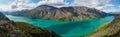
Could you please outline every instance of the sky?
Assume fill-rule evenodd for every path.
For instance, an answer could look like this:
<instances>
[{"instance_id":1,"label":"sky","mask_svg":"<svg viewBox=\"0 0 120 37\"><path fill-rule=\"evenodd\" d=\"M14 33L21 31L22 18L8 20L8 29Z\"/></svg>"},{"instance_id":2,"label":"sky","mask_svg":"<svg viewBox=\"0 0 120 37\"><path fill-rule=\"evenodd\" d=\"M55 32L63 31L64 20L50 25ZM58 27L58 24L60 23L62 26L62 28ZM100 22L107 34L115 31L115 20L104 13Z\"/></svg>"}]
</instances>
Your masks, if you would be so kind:
<instances>
[{"instance_id":1,"label":"sky","mask_svg":"<svg viewBox=\"0 0 120 37\"><path fill-rule=\"evenodd\" d=\"M77 6L84 6L92 8L95 8L105 12L120 12L120 0L0 0L0 11L13 11L27 9L32 9L40 5L49 5L54 6L59 8L61 7L65 7L74 6L72 7Z\"/></svg>"}]
</instances>

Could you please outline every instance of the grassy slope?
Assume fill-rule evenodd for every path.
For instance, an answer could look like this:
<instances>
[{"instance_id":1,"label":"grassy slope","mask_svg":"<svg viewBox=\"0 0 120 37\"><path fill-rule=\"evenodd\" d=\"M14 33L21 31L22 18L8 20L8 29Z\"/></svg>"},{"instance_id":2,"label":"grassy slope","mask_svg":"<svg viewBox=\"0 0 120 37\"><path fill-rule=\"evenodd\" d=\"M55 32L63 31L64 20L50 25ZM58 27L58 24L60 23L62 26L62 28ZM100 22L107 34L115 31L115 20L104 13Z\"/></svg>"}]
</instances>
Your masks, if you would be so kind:
<instances>
[{"instance_id":1,"label":"grassy slope","mask_svg":"<svg viewBox=\"0 0 120 37\"><path fill-rule=\"evenodd\" d=\"M101 26L96 30L92 33L84 37L120 37L120 16L118 16L110 23L106 23Z\"/></svg>"},{"instance_id":2,"label":"grassy slope","mask_svg":"<svg viewBox=\"0 0 120 37\"><path fill-rule=\"evenodd\" d=\"M94 32L84 36L84 37L88 37L100 31L105 29L110 23L111 22L106 22L108 23L105 23L95 30Z\"/></svg>"},{"instance_id":3,"label":"grassy slope","mask_svg":"<svg viewBox=\"0 0 120 37\"><path fill-rule=\"evenodd\" d=\"M16 22L16 26L15 24L16 28L18 28L25 31L31 35L33 36L31 37L60 37L57 35L55 35L55 33L51 31L46 29L38 28L29 24L20 22Z\"/></svg>"}]
</instances>

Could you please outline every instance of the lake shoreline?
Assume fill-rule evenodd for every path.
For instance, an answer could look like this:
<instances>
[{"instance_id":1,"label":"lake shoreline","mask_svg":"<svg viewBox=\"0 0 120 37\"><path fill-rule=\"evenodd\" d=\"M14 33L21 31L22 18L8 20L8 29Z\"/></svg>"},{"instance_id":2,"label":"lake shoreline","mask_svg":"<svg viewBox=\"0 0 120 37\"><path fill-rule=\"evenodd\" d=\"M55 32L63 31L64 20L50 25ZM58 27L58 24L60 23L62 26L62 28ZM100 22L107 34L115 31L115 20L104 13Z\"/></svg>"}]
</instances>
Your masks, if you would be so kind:
<instances>
[{"instance_id":1,"label":"lake shoreline","mask_svg":"<svg viewBox=\"0 0 120 37\"><path fill-rule=\"evenodd\" d=\"M38 27L46 28L55 32L60 35L65 36L81 36L86 35L93 32L95 30L100 26L105 23L109 21L112 21L114 18L114 16L110 16L103 18L97 19L83 20L77 21L67 22L63 22L51 20L35 19L33 19L21 16L15 16L7 15L7 17L11 20L12 20L16 22L23 22L31 24ZM76 34L76 32L77 32L77 33Z\"/></svg>"}]
</instances>

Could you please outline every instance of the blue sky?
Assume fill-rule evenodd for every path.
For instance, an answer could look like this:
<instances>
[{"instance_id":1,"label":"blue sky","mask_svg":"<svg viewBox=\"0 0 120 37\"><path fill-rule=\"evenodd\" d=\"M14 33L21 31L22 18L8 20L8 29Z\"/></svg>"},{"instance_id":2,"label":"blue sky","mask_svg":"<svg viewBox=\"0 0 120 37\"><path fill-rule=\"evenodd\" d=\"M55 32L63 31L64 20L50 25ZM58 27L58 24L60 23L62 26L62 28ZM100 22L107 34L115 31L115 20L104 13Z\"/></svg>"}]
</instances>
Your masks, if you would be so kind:
<instances>
[{"instance_id":1,"label":"blue sky","mask_svg":"<svg viewBox=\"0 0 120 37\"><path fill-rule=\"evenodd\" d=\"M119 6L120 4L120 0L112 0L112 3L117 6Z\"/></svg>"},{"instance_id":2,"label":"blue sky","mask_svg":"<svg viewBox=\"0 0 120 37\"><path fill-rule=\"evenodd\" d=\"M37 7L37 6L45 4L57 7L61 7L74 6L86 6L91 8L95 8L106 12L119 12L120 10L120 0L0 0L0 10L8 11L17 10L27 9L31 9ZM14 9L12 8L15 7ZM17 6L16 4L17 2ZM59 4L60 4L60 5L59 6Z\"/></svg>"}]
</instances>

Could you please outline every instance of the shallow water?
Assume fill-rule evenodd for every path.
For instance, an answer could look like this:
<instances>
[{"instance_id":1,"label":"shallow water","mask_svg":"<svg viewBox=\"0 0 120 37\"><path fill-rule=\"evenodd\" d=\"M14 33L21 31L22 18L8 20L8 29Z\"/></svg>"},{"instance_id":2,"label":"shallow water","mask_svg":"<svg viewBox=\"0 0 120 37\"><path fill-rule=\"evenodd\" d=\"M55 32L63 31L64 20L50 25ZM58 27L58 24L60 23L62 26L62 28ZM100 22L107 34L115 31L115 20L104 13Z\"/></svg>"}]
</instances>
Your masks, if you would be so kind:
<instances>
[{"instance_id":1,"label":"shallow water","mask_svg":"<svg viewBox=\"0 0 120 37\"><path fill-rule=\"evenodd\" d=\"M77 36L81 36L91 33L97 28L103 24L107 22L111 22L114 18L114 16L110 16L103 18L99 18L87 20L83 20L70 22L64 22L52 20L36 19L34 19L21 16L18 16L6 15L9 19L14 21L17 22L23 22L31 24L35 26L46 28L50 30L52 30L58 34L65 37L70 37Z\"/></svg>"}]
</instances>

